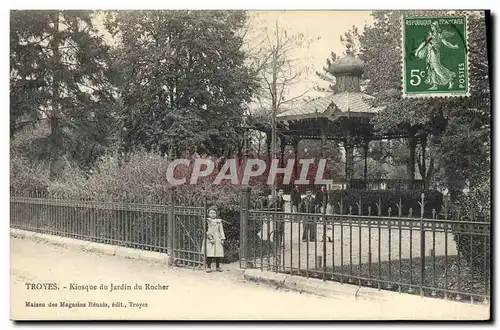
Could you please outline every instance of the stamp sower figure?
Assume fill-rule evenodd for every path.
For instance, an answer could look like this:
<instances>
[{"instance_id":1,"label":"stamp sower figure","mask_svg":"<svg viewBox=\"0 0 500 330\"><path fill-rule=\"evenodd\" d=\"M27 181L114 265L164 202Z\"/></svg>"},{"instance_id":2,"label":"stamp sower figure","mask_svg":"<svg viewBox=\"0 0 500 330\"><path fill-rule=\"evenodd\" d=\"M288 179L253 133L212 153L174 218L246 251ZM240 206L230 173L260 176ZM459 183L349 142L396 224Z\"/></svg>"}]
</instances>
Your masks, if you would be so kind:
<instances>
[{"instance_id":1,"label":"stamp sower figure","mask_svg":"<svg viewBox=\"0 0 500 330\"><path fill-rule=\"evenodd\" d=\"M300 212L305 213L316 213L316 209L317 207L316 203L315 198L312 194L312 191L309 187L306 191L306 195L303 199L300 205ZM315 241L316 237L316 223L303 223L303 229L302 242L306 242L308 238L308 233L311 242Z\"/></svg>"},{"instance_id":2,"label":"stamp sower figure","mask_svg":"<svg viewBox=\"0 0 500 330\"><path fill-rule=\"evenodd\" d=\"M278 212L284 212L285 210L285 201L283 197L284 191L284 190L280 188L275 190L277 190L277 195L273 201L272 201L270 206L271 210ZM281 245L282 241L284 233L284 219L282 215L276 217L277 221L275 229L275 241L277 241Z\"/></svg>"},{"instance_id":3,"label":"stamp sower figure","mask_svg":"<svg viewBox=\"0 0 500 330\"><path fill-rule=\"evenodd\" d=\"M206 252L207 272L211 272L211 267L212 261L215 261L217 271L222 271L220 267L220 261L224 256L224 251L223 246L225 239L225 234L223 228L222 221L219 217L218 211L217 207L213 206L208 209L207 228L206 237L201 248L205 250L205 243L206 245Z\"/></svg>"},{"instance_id":4,"label":"stamp sower figure","mask_svg":"<svg viewBox=\"0 0 500 330\"><path fill-rule=\"evenodd\" d=\"M445 39L453 36L453 32L447 31L443 31L436 20L431 25L431 29L425 40L419 46L415 53L416 56L421 59L425 59L426 65L427 76L425 83L432 86L428 90L438 90L438 85L441 86L448 85L448 89L453 88L453 80L457 74L441 64L440 49L443 46L453 49L458 49L460 46L451 44L451 43Z\"/></svg>"}]
</instances>

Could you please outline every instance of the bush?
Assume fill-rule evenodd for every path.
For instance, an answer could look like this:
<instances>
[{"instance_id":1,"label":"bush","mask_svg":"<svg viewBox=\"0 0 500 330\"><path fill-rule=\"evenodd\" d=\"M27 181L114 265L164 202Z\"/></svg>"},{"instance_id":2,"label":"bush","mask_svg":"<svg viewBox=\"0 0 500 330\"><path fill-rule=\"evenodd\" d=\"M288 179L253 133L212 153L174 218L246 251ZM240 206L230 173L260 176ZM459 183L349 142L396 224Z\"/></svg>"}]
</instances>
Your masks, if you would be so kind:
<instances>
[{"instance_id":1,"label":"bush","mask_svg":"<svg viewBox=\"0 0 500 330\"><path fill-rule=\"evenodd\" d=\"M421 209L419 203L421 200L421 193L425 193L425 202L424 217L428 218L432 218L432 211L434 208L436 212L440 212L443 201L443 196L440 192L432 190L418 191L376 190L378 191L351 189L346 190L333 190L329 192L329 200L334 209L335 213L340 213L340 205L342 202L343 208L343 214L349 214L349 207L352 207L352 214L359 214L358 204L361 199L361 215L368 215L369 207L371 215L378 215L378 203L381 202L381 216L389 216L389 208L391 208L391 216L398 216L398 206L401 202L401 212L403 216L408 216L411 207L413 216L420 216Z\"/></svg>"},{"instance_id":2,"label":"bush","mask_svg":"<svg viewBox=\"0 0 500 330\"><path fill-rule=\"evenodd\" d=\"M37 164L31 163L15 154L11 152L10 167L10 186L11 194L16 195L26 196L37 193L46 192L50 183L49 178L49 170L41 164Z\"/></svg>"},{"instance_id":3,"label":"bush","mask_svg":"<svg viewBox=\"0 0 500 330\"><path fill-rule=\"evenodd\" d=\"M117 156L109 155L103 158L96 169L88 173L83 173L75 166L66 166L59 180L50 182L48 189L49 193L69 198L75 197L97 200L146 203L168 199L168 183L166 179L166 173L169 162L163 157L143 151L137 151L129 156L127 163Z\"/></svg>"},{"instance_id":4,"label":"bush","mask_svg":"<svg viewBox=\"0 0 500 330\"><path fill-rule=\"evenodd\" d=\"M462 260L466 263L476 272L483 274L485 269L489 273L489 262L491 254L491 239L489 230L485 230L484 226L475 226L469 222L488 222L488 220L480 216L473 219L468 215L461 215L457 220L470 223L458 224L453 226L454 239L457 245L457 249Z\"/></svg>"},{"instance_id":5,"label":"bush","mask_svg":"<svg viewBox=\"0 0 500 330\"><path fill-rule=\"evenodd\" d=\"M143 151L138 151L130 154L126 162L115 156L107 156L100 162L95 170L85 174L74 165L67 163L57 181L49 181L48 169L30 164L19 157L11 159L11 186L17 194L25 196L36 191L44 191L44 197L82 200L127 202L159 204L166 204L169 198L169 185L166 179L166 173L169 162L165 157ZM88 235L102 238L103 243L111 238L118 240L127 240L131 242L127 246L140 247L141 242L164 245L166 239L165 216L151 212L103 210L94 213L93 209L75 207L73 211L58 207L58 214L64 217L70 214L72 219L90 219L92 226L99 226L88 230ZM184 185L176 187L177 205L207 206L216 205L224 222L224 228L226 236L225 253L225 261L230 262L239 260L240 209L240 195L241 187L230 185L214 185L201 179L197 185ZM48 221L42 221L49 215L48 208L38 207L32 215L34 224L46 223L45 230L50 230ZM122 224L117 220L126 218L130 226L126 235ZM252 199L257 200L261 193L259 188L253 188Z\"/></svg>"},{"instance_id":6,"label":"bush","mask_svg":"<svg viewBox=\"0 0 500 330\"><path fill-rule=\"evenodd\" d=\"M483 175L477 183L473 185L468 193L462 193L456 196L451 207L452 215L452 219L467 222L453 227L454 237L457 247L458 252L463 260L469 263L472 271L488 277L488 274L483 274L485 270L489 273L490 269L489 261L491 256L491 226L487 231L484 225L475 226L473 222L478 222L491 223L491 177L489 171L485 169Z\"/></svg>"}]
</instances>

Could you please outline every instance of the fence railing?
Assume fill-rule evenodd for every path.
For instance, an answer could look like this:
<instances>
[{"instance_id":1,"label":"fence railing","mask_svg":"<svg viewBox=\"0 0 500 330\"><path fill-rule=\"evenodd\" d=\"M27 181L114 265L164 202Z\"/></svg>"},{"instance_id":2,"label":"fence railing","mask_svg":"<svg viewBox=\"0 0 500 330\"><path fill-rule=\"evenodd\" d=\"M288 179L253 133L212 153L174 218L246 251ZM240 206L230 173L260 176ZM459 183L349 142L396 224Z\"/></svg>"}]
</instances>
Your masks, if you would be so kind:
<instances>
[{"instance_id":1,"label":"fence railing","mask_svg":"<svg viewBox=\"0 0 500 330\"><path fill-rule=\"evenodd\" d=\"M202 246L204 235L207 204L205 200L203 205L176 196L173 188L166 199L148 197L136 202L125 202L101 200L59 198L55 196L38 194L27 196L10 196L10 226L13 228L107 244L165 253L170 253L176 265L191 266L200 266L204 264L205 256Z\"/></svg>"},{"instance_id":2,"label":"fence railing","mask_svg":"<svg viewBox=\"0 0 500 330\"><path fill-rule=\"evenodd\" d=\"M316 213L296 213L242 208L242 266L306 277L311 277L399 292L474 302L485 302L490 300L490 246L491 238L489 222L448 220L438 218L438 214L432 219L423 218L424 206L420 218L339 214Z\"/></svg>"},{"instance_id":3,"label":"fence railing","mask_svg":"<svg viewBox=\"0 0 500 330\"><path fill-rule=\"evenodd\" d=\"M366 190L370 191L379 190L412 191L419 191L424 189L424 182L421 180L393 179L355 179L335 178L332 183L327 185L328 190L345 190L349 189L356 190ZM307 189L310 189L314 192L319 191L322 185L311 183L306 185L302 184L297 186L300 193L305 194ZM283 189L285 194L290 194L294 187L293 183L286 185L279 185Z\"/></svg>"},{"instance_id":4,"label":"fence railing","mask_svg":"<svg viewBox=\"0 0 500 330\"><path fill-rule=\"evenodd\" d=\"M32 196L28 197L10 197L10 226L14 228L102 243L160 252L166 252L169 239L168 235L167 222L169 207L166 200L160 200L149 203L134 203L63 199L44 196Z\"/></svg>"},{"instance_id":5,"label":"fence railing","mask_svg":"<svg viewBox=\"0 0 500 330\"><path fill-rule=\"evenodd\" d=\"M252 267L297 275L423 295L478 302L490 300L490 271L491 235L490 222L453 220L440 218L440 214L434 211L432 219L425 218L426 208L424 200L420 209L420 218L400 216L384 216L341 214L327 214L324 207L321 213L298 213L261 210L250 204L249 190L244 190L241 200L240 217L240 259L242 267ZM121 202L61 199L44 196L10 197L10 226L15 228L85 240L153 251L174 253L177 259L190 265L201 265L204 261L200 245L203 234L203 220L206 215L206 201L204 207L181 205L172 195L166 200L155 200L148 202Z\"/></svg>"}]
</instances>

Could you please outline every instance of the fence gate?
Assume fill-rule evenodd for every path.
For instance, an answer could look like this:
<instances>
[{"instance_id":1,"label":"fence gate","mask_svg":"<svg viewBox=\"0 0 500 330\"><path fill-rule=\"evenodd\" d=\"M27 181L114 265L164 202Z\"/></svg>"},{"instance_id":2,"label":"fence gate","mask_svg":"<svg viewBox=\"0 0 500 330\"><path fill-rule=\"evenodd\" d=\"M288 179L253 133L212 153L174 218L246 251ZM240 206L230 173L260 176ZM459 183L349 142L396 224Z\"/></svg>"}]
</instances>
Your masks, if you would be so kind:
<instances>
[{"instance_id":1,"label":"fence gate","mask_svg":"<svg viewBox=\"0 0 500 330\"><path fill-rule=\"evenodd\" d=\"M172 229L171 234L173 265L177 266L199 268L203 267L205 262L205 252L203 246L203 242L206 231L206 225L207 211L206 202L201 206L191 205L182 200L177 199L173 193L171 199L173 205L170 216Z\"/></svg>"}]
</instances>

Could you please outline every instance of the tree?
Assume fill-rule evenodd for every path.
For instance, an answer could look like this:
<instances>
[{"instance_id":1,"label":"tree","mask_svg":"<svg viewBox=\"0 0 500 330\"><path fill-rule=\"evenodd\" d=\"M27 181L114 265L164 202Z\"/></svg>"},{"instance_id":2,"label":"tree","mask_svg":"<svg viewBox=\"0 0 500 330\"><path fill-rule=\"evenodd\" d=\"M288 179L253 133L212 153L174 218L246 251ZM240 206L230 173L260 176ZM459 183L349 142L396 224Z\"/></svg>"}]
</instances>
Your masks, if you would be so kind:
<instances>
[{"instance_id":1,"label":"tree","mask_svg":"<svg viewBox=\"0 0 500 330\"><path fill-rule=\"evenodd\" d=\"M368 89L376 96L376 104L386 106L386 110L379 114L376 123L378 127L385 129L395 129L402 126L416 135L406 141L416 149L415 140L420 139L419 159L417 166L424 180L428 180L431 175L440 179L435 185L450 191L452 220L491 221L491 107L487 37L489 32L486 28L485 16L476 12L468 15L468 41L470 92L470 98L446 98L406 100L401 98L400 70L392 70L400 65L400 24L401 12L374 12L375 21L374 25L366 29L361 38L361 56L367 64L366 73L369 79ZM454 232L457 248L464 260L474 260L470 266L475 272L482 273L489 255L490 245L470 234L465 234L457 228ZM423 132L429 136L428 141L417 135ZM408 165L413 164L410 153ZM431 12L426 14L443 14L440 12ZM405 12L410 15L415 13Z\"/></svg>"},{"instance_id":2,"label":"tree","mask_svg":"<svg viewBox=\"0 0 500 330\"><path fill-rule=\"evenodd\" d=\"M113 35L121 40L116 49L115 66L122 74L119 86L119 94L122 105L120 114L123 126L123 148L127 152L137 145L166 154L172 150L178 155L183 152L207 153L213 155L228 155L237 150L241 142L240 133L237 128L242 122L245 101L249 100L255 85L251 72L245 64L245 54L242 50L242 37L238 34L246 19L246 13L239 11L121 11L108 17L106 26Z\"/></svg>"},{"instance_id":3,"label":"tree","mask_svg":"<svg viewBox=\"0 0 500 330\"><path fill-rule=\"evenodd\" d=\"M367 91L376 96L375 104L387 107L376 118L377 127L387 130L405 128L410 135L407 141L410 151L407 160L408 172L413 179L415 170L414 161L417 140L420 140L419 160L417 164L421 176L427 181L435 174L441 175L441 182L434 182L450 191L452 220L491 221L491 110L487 34L484 14L479 12L468 13L468 41L470 97L462 98L406 99L401 98L401 71L393 68L401 68L401 17L404 12L392 11L378 11L373 13L375 20L373 26L366 28L360 39L362 45L360 55L367 65L365 73L369 80ZM474 271L481 274L485 270L489 257L490 246L473 234L466 234L458 227L453 229L458 251L463 260L472 260L472 264L467 265ZM406 15L442 15L442 11L420 12L406 11Z\"/></svg>"},{"instance_id":4,"label":"tree","mask_svg":"<svg viewBox=\"0 0 500 330\"><path fill-rule=\"evenodd\" d=\"M268 156L276 157L276 151L277 135L274 129L276 126L276 115L288 109L288 107L303 98L310 90L306 90L297 95L290 95L291 88L303 80L309 72L309 67L304 62L305 59L295 56L295 51L303 47L308 47L312 41L306 37L303 33L291 34L287 27L281 25L276 20L273 29L264 28L258 29L250 45L246 46L251 50L250 54L251 66L257 74L257 77L260 87L256 92L254 100L262 110L260 114L261 123L268 127L267 134L270 148Z\"/></svg>"},{"instance_id":5,"label":"tree","mask_svg":"<svg viewBox=\"0 0 500 330\"><path fill-rule=\"evenodd\" d=\"M394 139L386 141L381 140L370 144L369 157L381 168L387 169L387 171L382 170L381 173L390 178L398 178L405 177L406 173L402 169L402 168L406 169L405 164L406 164L407 150L405 142L401 139Z\"/></svg>"},{"instance_id":6,"label":"tree","mask_svg":"<svg viewBox=\"0 0 500 330\"><path fill-rule=\"evenodd\" d=\"M323 72L316 72L316 75L321 79L329 84L328 88L317 87L316 90L323 92L337 92L335 84L335 76L333 71L335 64L340 58L335 52L331 52L330 57L326 61L326 66L322 67ZM358 27L353 25L351 29L345 32L340 38L341 43L345 46L349 45L351 52L354 56L358 56L360 45L360 35ZM343 55L346 56L345 52Z\"/></svg>"},{"instance_id":7,"label":"tree","mask_svg":"<svg viewBox=\"0 0 500 330\"><path fill-rule=\"evenodd\" d=\"M468 20L469 28L469 57L470 61L469 70L471 90L471 97L461 100L459 105L448 109L447 124L447 130L441 135L440 151L443 157L443 165L446 179L450 182L449 189L453 193L458 195L464 185L468 186L472 194L476 193L476 188L478 195L490 195L489 188L487 192L483 191L485 187L484 182L491 182L491 104L487 36L486 24L484 15L470 15ZM477 200L489 204L490 199L478 198Z\"/></svg>"},{"instance_id":8,"label":"tree","mask_svg":"<svg viewBox=\"0 0 500 330\"><path fill-rule=\"evenodd\" d=\"M328 83L329 84L327 88L322 87L318 86L316 89L319 91L324 92L331 92L336 93L337 91L335 83L336 83L334 74L333 73L333 68L335 64L335 62L340 59L339 58L334 52L331 52L330 57L331 58L327 58L326 62L326 66L323 67L323 72L316 72L316 75L322 80Z\"/></svg>"},{"instance_id":9,"label":"tree","mask_svg":"<svg viewBox=\"0 0 500 330\"><path fill-rule=\"evenodd\" d=\"M50 162L50 177L55 178L60 169L62 157L67 157L78 162L81 167L90 168L103 153L110 142L111 110L113 99L110 79L108 48L92 22L94 12L88 11L12 11L10 23L10 91L11 138L24 126L42 121L47 121L50 132L34 141L34 150L37 150L36 158Z\"/></svg>"}]
</instances>

